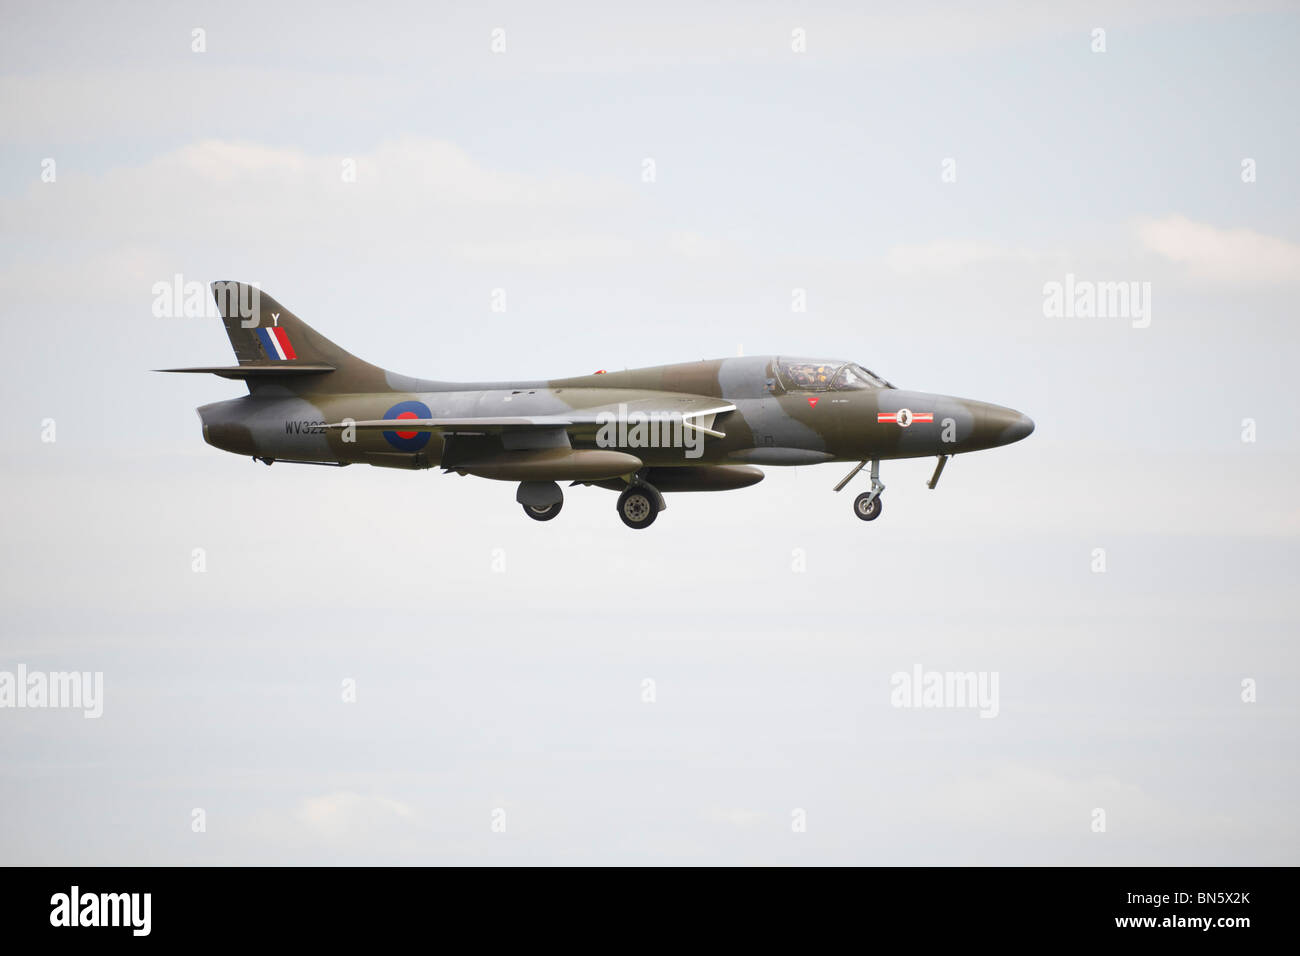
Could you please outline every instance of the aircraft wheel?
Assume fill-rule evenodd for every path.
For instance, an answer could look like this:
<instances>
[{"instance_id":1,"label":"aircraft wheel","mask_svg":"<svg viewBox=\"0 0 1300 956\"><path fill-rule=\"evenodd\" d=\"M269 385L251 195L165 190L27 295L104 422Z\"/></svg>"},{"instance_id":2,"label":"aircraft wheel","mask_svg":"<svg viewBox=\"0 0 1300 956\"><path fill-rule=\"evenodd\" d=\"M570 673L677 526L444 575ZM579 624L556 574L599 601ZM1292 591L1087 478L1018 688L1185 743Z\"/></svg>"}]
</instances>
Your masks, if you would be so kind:
<instances>
[{"instance_id":1,"label":"aircraft wheel","mask_svg":"<svg viewBox=\"0 0 1300 956\"><path fill-rule=\"evenodd\" d=\"M631 487L620 495L617 506L619 515L624 524L633 529L642 529L651 525L657 516L658 510L657 503L653 495L638 487Z\"/></svg>"},{"instance_id":2,"label":"aircraft wheel","mask_svg":"<svg viewBox=\"0 0 1300 956\"><path fill-rule=\"evenodd\" d=\"M540 506L522 505L525 514L537 521L549 521L558 515L561 511L563 502L561 501L550 505Z\"/></svg>"},{"instance_id":3,"label":"aircraft wheel","mask_svg":"<svg viewBox=\"0 0 1300 956\"><path fill-rule=\"evenodd\" d=\"M873 500L869 492L864 492L857 497L854 502L854 512L861 520L868 521L876 519L880 515L882 508L882 501L878 494Z\"/></svg>"}]
</instances>

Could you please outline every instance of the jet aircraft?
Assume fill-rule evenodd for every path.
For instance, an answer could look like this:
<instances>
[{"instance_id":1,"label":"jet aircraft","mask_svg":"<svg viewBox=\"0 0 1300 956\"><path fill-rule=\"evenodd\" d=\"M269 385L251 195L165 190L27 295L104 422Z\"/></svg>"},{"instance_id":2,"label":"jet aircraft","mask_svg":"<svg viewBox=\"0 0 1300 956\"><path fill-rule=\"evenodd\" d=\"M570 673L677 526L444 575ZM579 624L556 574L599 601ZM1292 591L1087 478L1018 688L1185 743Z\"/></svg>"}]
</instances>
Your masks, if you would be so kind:
<instances>
[{"instance_id":1,"label":"jet aircraft","mask_svg":"<svg viewBox=\"0 0 1300 956\"><path fill-rule=\"evenodd\" d=\"M765 477L759 467L855 463L833 489L839 492L869 464L870 488L854 498L854 515L867 522L882 512L880 461L934 456L938 461L928 486L934 489L949 456L1002 446L1028 437L1035 423L1017 410L978 401L898 388L869 369L850 361L778 356L738 357L537 381L456 383L409 377L371 365L344 351L259 289L238 282L215 282L212 290L238 365L159 370L210 374L245 381L250 394L198 408L206 443L260 461L344 466L355 463L416 470L439 467L446 472L518 483L516 500L529 518L548 522L562 511L564 483L618 491L617 514L628 527L644 530L666 506L665 493L733 490L753 485Z\"/></svg>"}]
</instances>

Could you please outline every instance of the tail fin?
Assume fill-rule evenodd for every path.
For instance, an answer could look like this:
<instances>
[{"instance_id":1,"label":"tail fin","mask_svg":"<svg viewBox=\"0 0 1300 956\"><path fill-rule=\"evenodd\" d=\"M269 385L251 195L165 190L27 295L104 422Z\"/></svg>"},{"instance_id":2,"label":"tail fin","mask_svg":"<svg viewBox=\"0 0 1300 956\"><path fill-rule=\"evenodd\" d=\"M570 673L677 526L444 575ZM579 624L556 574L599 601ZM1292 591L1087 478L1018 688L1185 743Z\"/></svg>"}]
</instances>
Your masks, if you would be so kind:
<instances>
[{"instance_id":1,"label":"tail fin","mask_svg":"<svg viewBox=\"0 0 1300 956\"><path fill-rule=\"evenodd\" d=\"M327 392L382 391L390 389L385 371L355 357L313 329L269 295L250 285L231 281L212 282L214 299L239 365L232 367L212 367L164 370L183 372L210 372L224 377L247 380L251 392L261 384L272 384L295 391Z\"/></svg>"}]
</instances>

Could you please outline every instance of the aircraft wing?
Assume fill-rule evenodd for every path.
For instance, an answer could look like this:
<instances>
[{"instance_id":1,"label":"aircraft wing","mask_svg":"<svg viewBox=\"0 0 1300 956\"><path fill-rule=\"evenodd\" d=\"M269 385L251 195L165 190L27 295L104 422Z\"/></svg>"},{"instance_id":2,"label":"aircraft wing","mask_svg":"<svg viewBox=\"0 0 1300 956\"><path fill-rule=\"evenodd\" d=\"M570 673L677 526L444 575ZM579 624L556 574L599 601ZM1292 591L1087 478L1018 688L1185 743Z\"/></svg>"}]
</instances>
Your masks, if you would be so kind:
<instances>
[{"instance_id":1,"label":"aircraft wing","mask_svg":"<svg viewBox=\"0 0 1300 956\"><path fill-rule=\"evenodd\" d=\"M680 417L686 426L714 437L725 437L724 433L712 429L715 417L736 409L734 404L718 398L677 393L654 393L636 392L637 398L571 410L561 415L519 416L492 416L420 419L414 418L346 421L326 424L325 429L342 430L350 425L359 430L439 431L449 433L499 433L507 431L542 429L562 429L575 432L593 430L608 422L626 421L629 415Z\"/></svg>"},{"instance_id":2,"label":"aircraft wing","mask_svg":"<svg viewBox=\"0 0 1300 956\"><path fill-rule=\"evenodd\" d=\"M567 418L551 416L517 416L513 417L447 418L413 418L347 421L336 423L327 423L324 428L334 430L341 430L351 425L359 430L410 431L420 432L449 431L499 432L506 429L521 428L551 428L571 426L577 423Z\"/></svg>"}]
</instances>

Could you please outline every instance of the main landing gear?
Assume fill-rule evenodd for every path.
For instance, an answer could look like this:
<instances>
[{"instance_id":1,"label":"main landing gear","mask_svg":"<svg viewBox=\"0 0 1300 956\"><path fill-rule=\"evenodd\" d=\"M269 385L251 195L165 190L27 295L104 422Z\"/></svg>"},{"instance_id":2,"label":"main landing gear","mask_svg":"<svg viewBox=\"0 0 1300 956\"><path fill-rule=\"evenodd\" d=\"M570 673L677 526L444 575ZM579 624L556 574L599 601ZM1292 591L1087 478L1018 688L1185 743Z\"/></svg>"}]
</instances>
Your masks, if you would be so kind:
<instances>
[{"instance_id":1,"label":"main landing gear","mask_svg":"<svg viewBox=\"0 0 1300 956\"><path fill-rule=\"evenodd\" d=\"M520 483L516 498L527 516L538 521L549 521L559 514L563 505L563 493L558 484L552 481L525 481Z\"/></svg>"},{"instance_id":2,"label":"main landing gear","mask_svg":"<svg viewBox=\"0 0 1300 956\"><path fill-rule=\"evenodd\" d=\"M620 494L617 505L618 514L624 524L633 529L645 529L653 523L661 509L662 499L657 490L648 485L634 484Z\"/></svg>"},{"instance_id":3,"label":"main landing gear","mask_svg":"<svg viewBox=\"0 0 1300 956\"><path fill-rule=\"evenodd\" d=\"M880 496L885 488L879 477L879 460L870 460L870 467L871 490L856 497L853 504L855 516L864 521L874 521L880 514L883 506ZM836 492L842 490L869 462L862 461L834 487Z\"/></svg>"},{"instance_id":4,"label":"main landing gear","mask_svg":"<svg viewBox=\"0 0 1300 956\"><path fill-rule=\"evenodd\" d=\"M553 504L541 506L527 505L523 505L523 509L526 515L538 521L549 521L558 515L562 509L563 501Z\"/></svg>"},{"instance_id":5,"label":"main landing gear","mask_svg":"<svg viewBox=\"0 0 1300 956\"><path fill-rule=\"evenodd\" d=\"M627 527L639 530L649 527L666 505L660 492L653 486L632 476L617 500L617 510L620 518ZM559 485L552 481L525 481L520 483L516 499L528 517L537 521L550 521L559 514L563 505L563 492Z\"/></svg>"}]
</instances>

